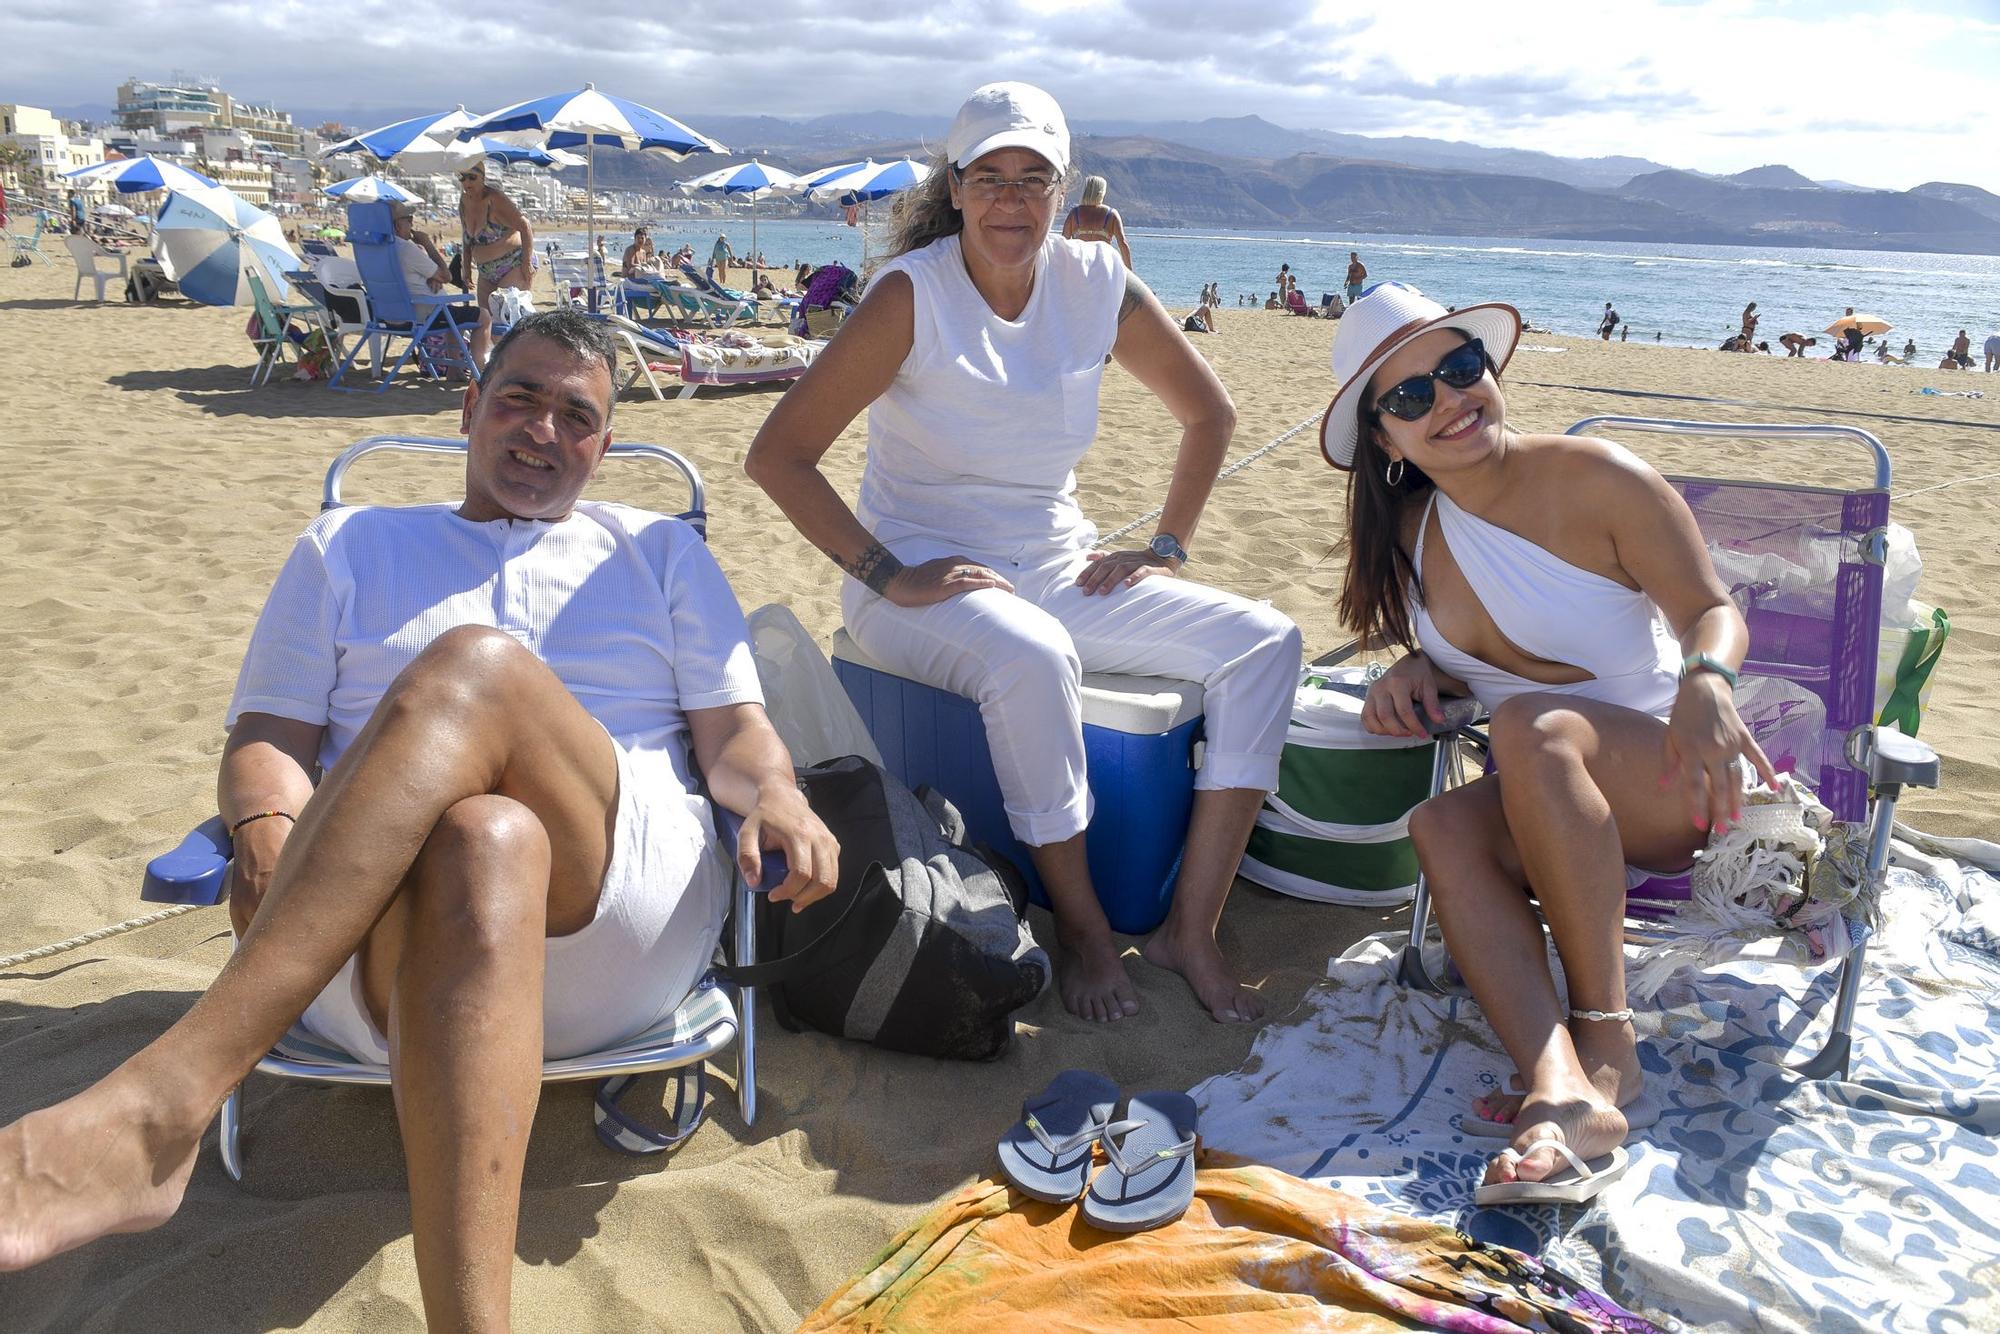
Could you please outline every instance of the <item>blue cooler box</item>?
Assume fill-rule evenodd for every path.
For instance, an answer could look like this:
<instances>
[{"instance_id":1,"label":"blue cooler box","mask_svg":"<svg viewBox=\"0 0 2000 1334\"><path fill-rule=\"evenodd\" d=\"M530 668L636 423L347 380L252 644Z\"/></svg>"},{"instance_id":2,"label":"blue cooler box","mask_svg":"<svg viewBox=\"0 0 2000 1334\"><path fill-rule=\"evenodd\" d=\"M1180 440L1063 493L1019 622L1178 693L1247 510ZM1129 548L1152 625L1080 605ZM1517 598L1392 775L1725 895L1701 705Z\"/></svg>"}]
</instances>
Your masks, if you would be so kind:
<instances>
[{"instance_id":1,"label":"blue cooler box","mask_svg":"<svg viewBox=\"0 0 2000 1334\"><path fill-rule=\"evenodd\" d=\"M1197 684L1164 678L1088 673L1082 678L1082 711L1088 782L1095 804L1086 842L1091 875L1110 926L1122 934L1143 934L1156 928L1167 915L1188 827L1203 718L1202 688ZM833 669L880 749L887 768L912 788L929 785L947 797L964 814L970 839L993 846L1023 870L1035 902L1047 906L1047 898L1026 850L1011 834L979 709L972 700L895 675L866 657L842 629L835 632L832 649Z\"/></svg>"}]
</instances>

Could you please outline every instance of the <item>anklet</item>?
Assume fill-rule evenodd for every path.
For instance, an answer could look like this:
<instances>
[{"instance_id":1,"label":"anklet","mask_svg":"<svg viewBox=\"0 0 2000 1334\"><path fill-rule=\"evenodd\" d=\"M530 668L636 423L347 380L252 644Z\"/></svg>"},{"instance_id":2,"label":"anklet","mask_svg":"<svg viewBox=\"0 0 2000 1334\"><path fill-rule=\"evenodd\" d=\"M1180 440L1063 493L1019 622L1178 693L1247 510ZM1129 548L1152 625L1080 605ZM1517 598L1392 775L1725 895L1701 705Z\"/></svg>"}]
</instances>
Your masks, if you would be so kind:
<instances>
[{"instance_id":1,"label":"anklet","mask_svg":"<svg viewBox=\"0 0 2000 1334\"><path fill-rule=\"evenodd\" d=\"M1633 1020L1635 1012L1629 1008L1613 1011L1607 1011L1579 1009L1572 1009L1569 1015L1573 1018L1591 1021L1628 1022Z\"/></svg>"}]
</instances>

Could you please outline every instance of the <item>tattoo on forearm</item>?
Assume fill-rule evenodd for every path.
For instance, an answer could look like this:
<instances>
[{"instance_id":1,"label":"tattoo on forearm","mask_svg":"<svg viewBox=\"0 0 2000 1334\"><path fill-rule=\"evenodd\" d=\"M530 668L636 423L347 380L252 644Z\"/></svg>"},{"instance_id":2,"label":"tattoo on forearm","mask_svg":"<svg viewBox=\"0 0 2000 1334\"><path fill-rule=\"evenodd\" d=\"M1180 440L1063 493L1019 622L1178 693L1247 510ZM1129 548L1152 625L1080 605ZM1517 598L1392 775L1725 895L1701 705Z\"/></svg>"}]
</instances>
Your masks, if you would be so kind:
<instances>
[{"instance_id":1,"label":"tattoo on forearm","mask_svg":"<svg viewBox=\"0 0 2000 1334\"><path fill-rule=\"evenodd\" d=\"M879 542L872 542L853 560L844 559L837 553L829 553L840 568L852 575L875 593L886 596L886 590L891 580L906 567Z\"/></svg>"},{"instance_id":2,"label":"tattoo on forearm","mask_svg":"<svg viewBox=\"0 0 2000 1334\"><path fill-rule=\"evenodd\" d=\"M1116 321L1120 324L1143 303L1147 290L1141 280L1128 271L1125 289Z\"/></svg>"}]
</instances>

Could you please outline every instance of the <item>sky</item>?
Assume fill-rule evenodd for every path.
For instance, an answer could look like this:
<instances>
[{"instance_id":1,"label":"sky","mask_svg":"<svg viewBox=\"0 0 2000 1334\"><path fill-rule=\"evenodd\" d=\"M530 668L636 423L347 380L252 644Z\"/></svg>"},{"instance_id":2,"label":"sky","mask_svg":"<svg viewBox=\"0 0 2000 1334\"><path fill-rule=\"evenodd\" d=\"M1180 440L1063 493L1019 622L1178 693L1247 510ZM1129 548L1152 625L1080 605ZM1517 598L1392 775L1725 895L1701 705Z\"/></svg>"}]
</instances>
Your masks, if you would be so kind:
<instances>
[{"instance_id":1,"label":"sky","mask_svg":"<svg viewBox=\"0 0 2000 1334\"><path fill-rule=\"evenodd\" d=\"M110 20L101 6L30 5L15 12L0 57L0 100L55 107L109 106L122 79L208 74L239 99L342 114L362 127L463 102L477 112L590 82L700 125L702 112L762 112L792 119L841 111L893 111L947 118L975 85L1015 77L1048 87L1083 133L1092 118L1176 120L1255 114L1282 125L1384 136L1410 134L1579 156L1626 154L1719 174L1780 162L1813 176L1899 190L1929 180L1963 181L2000 193L2000 0L1952 0L1920 6L1897 0L1523 0L1506 6L1436 0L930 0L678 0L592 0L589 29L540 0L484 0L475 8L416 0L123 0Z\"/></svg>"}]
</instances>

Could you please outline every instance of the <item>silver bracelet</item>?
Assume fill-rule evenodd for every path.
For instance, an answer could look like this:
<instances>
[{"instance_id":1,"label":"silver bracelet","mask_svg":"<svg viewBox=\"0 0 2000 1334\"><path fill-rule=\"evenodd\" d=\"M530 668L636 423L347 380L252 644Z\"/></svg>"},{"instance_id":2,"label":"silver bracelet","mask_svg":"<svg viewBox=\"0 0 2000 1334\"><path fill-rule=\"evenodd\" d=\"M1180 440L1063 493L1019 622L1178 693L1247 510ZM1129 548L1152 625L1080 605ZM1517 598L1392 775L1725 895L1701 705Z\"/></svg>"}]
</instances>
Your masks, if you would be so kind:
<instances>
[{"instance_id":1,"label":"silver bracelet","mask_svg":"<svg viewBox=\"0 0 2000 1334\"><path fill-rule=\"evenodd\" d=\"M1630 1007L1615 1011L1607 1011L1579 1009L1573 1009L1569 1011L1571 1018L1604 1022L1628 1022L1633 1020L1635 1012Z\"/></svg>"}]
</instances>

